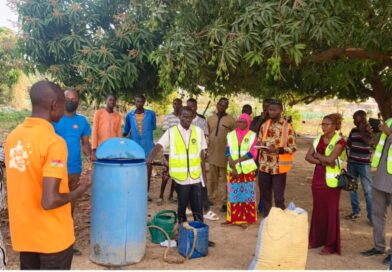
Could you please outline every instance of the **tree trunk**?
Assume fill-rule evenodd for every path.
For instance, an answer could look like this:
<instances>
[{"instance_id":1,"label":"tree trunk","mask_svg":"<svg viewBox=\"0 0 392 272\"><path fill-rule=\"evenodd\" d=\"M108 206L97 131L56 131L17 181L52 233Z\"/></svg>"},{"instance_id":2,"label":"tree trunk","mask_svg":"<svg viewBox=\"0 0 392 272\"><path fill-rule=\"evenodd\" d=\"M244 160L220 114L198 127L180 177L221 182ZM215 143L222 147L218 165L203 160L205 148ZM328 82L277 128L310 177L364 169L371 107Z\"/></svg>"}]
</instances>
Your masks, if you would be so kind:
<instances>
[{"instance_id":1,"label":"tree trunk","mask_svg":"<svg viewBox=\"0 0 392 272\"><path fill-rule=\"evenodd\" d=\"M370 80L369 81L372 87L372 89L371 96L374 98L378 105L381 114L383 119L386 120L392 117L392 91L385 87L385 86L381 79L379 77L375 77Z\"/></svg>"}]
</instances>

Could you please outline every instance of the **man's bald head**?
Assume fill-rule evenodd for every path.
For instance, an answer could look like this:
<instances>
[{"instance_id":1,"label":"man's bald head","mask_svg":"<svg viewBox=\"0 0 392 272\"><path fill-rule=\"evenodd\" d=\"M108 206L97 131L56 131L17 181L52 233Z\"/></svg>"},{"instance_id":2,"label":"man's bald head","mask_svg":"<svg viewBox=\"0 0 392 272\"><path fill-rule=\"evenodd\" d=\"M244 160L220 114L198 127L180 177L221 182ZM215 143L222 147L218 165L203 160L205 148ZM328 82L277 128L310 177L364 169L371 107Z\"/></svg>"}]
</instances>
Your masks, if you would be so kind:
<instances>
[{"instance_id":1,"label":"man's bald head","mask_svg":"<svg viewBox=\"0 0 392 272\"><path fill-rule=\"evenodd\" d=\"M53 121L57 122L64 114L64 107L65 99L63 90L59 86L52 82L48 81L40 81L32 85L30 92L30 97L32 105L32 109L33 115L42 116L49 121Z\"/></svg>"}]
</instances>

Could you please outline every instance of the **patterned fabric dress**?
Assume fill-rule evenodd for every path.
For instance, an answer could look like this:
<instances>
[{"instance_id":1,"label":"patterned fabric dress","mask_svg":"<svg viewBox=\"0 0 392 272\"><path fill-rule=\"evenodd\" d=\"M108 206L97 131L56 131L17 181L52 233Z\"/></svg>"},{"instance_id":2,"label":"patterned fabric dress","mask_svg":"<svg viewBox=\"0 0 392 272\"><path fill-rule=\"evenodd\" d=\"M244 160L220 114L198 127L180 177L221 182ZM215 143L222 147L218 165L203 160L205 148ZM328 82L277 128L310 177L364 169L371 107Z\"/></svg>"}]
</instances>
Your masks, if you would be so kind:
<instances>
[{"instance_id":1,"label":"patterned fabric dress","mask_svg":"<svg viewBox=\"0 0 392 272\"><path fill-rule=\"evenodd\" d=\"M6 209L5 191L5 187L4 176L5 172L1 171L0 174L0 212ZM6 261L7 261L5 251L5 246L3 242L3 238L0 229L0 270L4 270L5 269ZM3 147L0 146L0 164L4 163L4 151Z\"/></svg>"},{"instance_id":2,"label":"patterned fabric dress","mask_svg":"<svg viewBox=\"0 0 392 272\"><path fill-rule=\"evenodd\" d=\"M234 177L231 171L227 171L227 198L228 196L226 219L226 223L233 224L240 224L255 223L257 219L256 190L256 182L255 171L246 174L242 173ZM238 146L244 141L244 136L248 133L251 121L250 116L246 114L242 114L238 119L244 119L247 123L247 127L244 131L238 128L233 132L237 134ZM256 138L251 144L247 155L248 159L255 159L257 155L257 151L255 147L257 140ZM226 157L231 157L229 143L229 140L226 149Z\"/></svg>"},{"instance_id":3,"label":"patterned fabric dress","mask_svg":"<svg viewBox=\"0 0 392 272\"><path fill-rule=\"evenodd\" d=\"M227 186L228 194L227 213L226 220L229 223L235 224L254 223L257 221L256 198L256 192L255 171L247 174L239 174L235 179L232 174L228 172L228 182Z\"/></svg>"}]
</instances>

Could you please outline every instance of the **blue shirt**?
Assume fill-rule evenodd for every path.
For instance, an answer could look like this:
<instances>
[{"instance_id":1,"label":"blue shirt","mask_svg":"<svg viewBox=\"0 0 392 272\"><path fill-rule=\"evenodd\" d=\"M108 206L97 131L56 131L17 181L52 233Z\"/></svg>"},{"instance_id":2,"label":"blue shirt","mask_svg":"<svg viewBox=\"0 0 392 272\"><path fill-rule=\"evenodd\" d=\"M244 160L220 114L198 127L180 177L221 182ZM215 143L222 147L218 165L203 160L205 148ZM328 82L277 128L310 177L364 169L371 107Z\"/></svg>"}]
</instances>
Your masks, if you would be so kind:
<instances>
[{"instance_id":1,"label":"blue shirt","mask_svg":"<svg viewBox=\"0 0 392 272\"><path fill-rule=\"evenodd\" d=\"M69 117L65 115L56 123L53 123L56 133L64 139L67 145L68 151L68 155L67 166L69 174L76 174L81 173L82 169L81 146L81 138L85 136L91 136L91 128L85 116L76 113L73 117Z\"/></svg>"},{"instance_id":2,"label":"blue shirt","mask_svg":"<svg viewBox=\"0 0 392 272\"><path fill-rule=\"evenodd\" d=\"M144 108L144 114L142 122L142 133L140 134L138 129L137 122L135 116L135 110L130 111L126 116L125 121L123 132L123 136L129 134L130 139L136 142L144 149L146 157L148 157L150 153L154 146L153 137L153 132L156 128L156 117L155 112Z\"/></svg>"}]
</instances>

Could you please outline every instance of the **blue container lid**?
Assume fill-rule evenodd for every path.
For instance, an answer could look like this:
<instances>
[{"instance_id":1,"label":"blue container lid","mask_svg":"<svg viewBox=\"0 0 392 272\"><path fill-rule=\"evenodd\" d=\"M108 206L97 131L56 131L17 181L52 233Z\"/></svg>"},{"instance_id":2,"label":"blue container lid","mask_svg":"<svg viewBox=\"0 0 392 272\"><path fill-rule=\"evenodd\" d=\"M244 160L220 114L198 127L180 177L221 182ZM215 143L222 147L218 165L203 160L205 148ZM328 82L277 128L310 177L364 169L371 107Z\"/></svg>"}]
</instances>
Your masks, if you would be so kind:
<instances>
[{"instance_id":1,"label":"blue container lid","mask_svg":"<svg viewBox=\"0 0 392 272\"><path fill-rule=\"evenodd\" d=\"M145 160L145 152L143 148L138 144L134 141L127 138L110 138L100 144L96 151L96 156L98 160Z\"/></svg>"}]
</instances>

